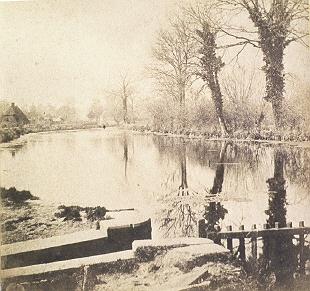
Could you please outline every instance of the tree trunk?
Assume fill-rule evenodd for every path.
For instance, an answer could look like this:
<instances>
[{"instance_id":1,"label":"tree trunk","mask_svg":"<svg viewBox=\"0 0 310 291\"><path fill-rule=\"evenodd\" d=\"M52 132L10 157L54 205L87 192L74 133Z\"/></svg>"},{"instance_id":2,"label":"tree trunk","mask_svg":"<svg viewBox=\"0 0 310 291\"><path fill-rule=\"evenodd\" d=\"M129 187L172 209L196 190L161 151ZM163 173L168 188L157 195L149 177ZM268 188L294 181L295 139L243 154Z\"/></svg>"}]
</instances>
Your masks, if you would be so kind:
<instances>
[{"instance_id":1,"label":"tree trunk","mask_svg":"<svg viewBox=\"0 0 310 291\"><path fill-rule=\"evenodd\" d=\"M179 84L179 100L181 108L184 108L185 106L185 85L183 84Z\"/></svg>"},{"instance_id":2,"label":"tree trunk","mask_svg":"<svg viewBox=\"0 0 310 291\"><path fill-rule=\"evenodd\" d=\"M229 134L224 117L223 110L223 97L222 95L217 73L215 73L209 81L209 87L211 91L212 97L220 127L222 135L222 136L226 136Z\"/></svg>"},{"instance_id":3,"label":"tree trunk","mask_svg":"<svg viewBox=\"0 0 310 291\"><path fill-rule=\"evenodd\" d=\"M249 5L246 5L250 17L254 24L258 29L261 48L263 55L264 67L262 68L265 73L266 81L266 95L264 99L272 104L275 125L277 129L282 129L284 124L283 120L283 103L284 95L283 97L284 87L284 66L283 64L284 50L286 46L286 38L288 33L287 28L290 23L289 17L282 19L287 12L283 1L273 1L271 5L270 11L274 11L275 14L270 19L264 17L264 13L261 9L258 4L255 4L253 8Z\"/></svg>"},{"instance_id":4,"label":"tree trunk","mask_svg":"<svg viewBox=\"0 0 310 291\"><path fill-rule=\"evenodd\" d=\"M284 47L284 39L278 40L277 39L270 41L270 40L265 43L262 40L262 50L263 48L265 66L263 67L266 77L266 92L265 101L271 102L272 106L275 123L276 128L281 130L284 124L283 121L283 103L284 97L283 95L285 83L284 82L284 67L283 63ZM272 42L272 44L269 43Z\"/></svg>"},{"instance_id":5,"label":"tree trunk","mask_svg":"<svg viewBox=\"0 0 310 291\"><path fill-rule=\"evenodd\" d=\"M128 114L127 98L125 95L123 98L123 119L124 123L128 123L128 118L127 114Z\"/></svg>"},{"instance_id":6,"label":"tree trunk","mask_svg":"<svg viewBox=\"0 0 310 291\"><path fill-rule=\"evenodd\" d=\"M203 69L200 74L202 78L207 84L211 92L213 102L214 102L216 113L219 123L221 130L222 136L227 136L229 133L225 120L223 112L223 98L218 77L218 73L225 64L221 61L221 58L216 56L216 44L215 39L216 33L211 31L210 27L206 22L203 26L202 31L197 30L197 34L201 39L203 43L200 53L202 54L200 61Z\"/></svg>"}]
</instances>

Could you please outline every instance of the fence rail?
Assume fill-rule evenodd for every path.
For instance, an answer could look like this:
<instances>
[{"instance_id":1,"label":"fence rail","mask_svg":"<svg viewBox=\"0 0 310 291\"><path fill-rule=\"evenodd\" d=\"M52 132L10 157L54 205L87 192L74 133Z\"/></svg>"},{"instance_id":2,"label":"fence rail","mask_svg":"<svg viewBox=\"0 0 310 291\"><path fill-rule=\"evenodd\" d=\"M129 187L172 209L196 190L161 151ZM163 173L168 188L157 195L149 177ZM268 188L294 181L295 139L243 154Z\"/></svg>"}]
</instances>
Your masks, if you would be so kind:
<instances>
[{"instance_id":1,"label":"fence rail","mask_svg":"<svg viewBox=\"0 0 310 291\"><path fill-rule=\"evenodd\" d=\"M293 227L291 222L287 223L285 227L280 227L280 225L277 221L272 229L268 224L263 224L263 229L258 229L256 224L252 225L251 230L245 230L243 225L240 226L238 230L233 231L232 226L227 226L227 230L223 231L217 226L216 231L208 232L206 224L204 219L199 221L198 231L199 233L199 237L203 237L212 239L216 244L221 244L222 240L226 241L226 245L229 250L233 253L233 240L237 239L239 242L237 253L239 253L239 257L242 261L246 259L245 244L245 239L250 239L251 247L251 254L253 258L257 258L257 242L259 238L266 240L277 237L286 236L298 236L299 244L299 262L301 270L304 270L306 260L304 251L305 235L310 233L310 227L305 227L304 222L300 221L298 227Z\"/></svg>"}]
</instances>

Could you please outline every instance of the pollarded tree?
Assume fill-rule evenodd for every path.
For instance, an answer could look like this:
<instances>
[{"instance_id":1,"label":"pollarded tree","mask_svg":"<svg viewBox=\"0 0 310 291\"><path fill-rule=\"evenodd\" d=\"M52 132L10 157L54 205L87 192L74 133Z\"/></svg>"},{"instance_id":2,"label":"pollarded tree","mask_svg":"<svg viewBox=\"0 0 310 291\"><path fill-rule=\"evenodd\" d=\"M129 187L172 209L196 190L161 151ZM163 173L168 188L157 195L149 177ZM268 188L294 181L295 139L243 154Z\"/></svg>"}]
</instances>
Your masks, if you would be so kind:
<instances>
[{"instance_id":1,"label":"pollarded tree","mask_svg":"<svg viewBox=\"0 0 310 291\"><path fill-rule=\"evenodd\" d=\"M250 18L257 30L258 40L249 39L246 28L238 29L234 28L234 32L238 31L238 34L226 31L228 35L233 36L241 41L240 43L246 44L249 43L261 49L263 56L264 65L263 69L266 79L266 87L265 100L272 104L273 111L276 127L279 129L283 128L284 123L283 112L283 106L285 82L284 66L283 62L285 49L291 42L297 41L307 46L307 44L303 39L309 35L308 29L309 17L309 4L307 0L218 0L219 4L223 4L224 10L227 5L234 8L238 7L248 12Z\"/></svg>"}]
</instances>

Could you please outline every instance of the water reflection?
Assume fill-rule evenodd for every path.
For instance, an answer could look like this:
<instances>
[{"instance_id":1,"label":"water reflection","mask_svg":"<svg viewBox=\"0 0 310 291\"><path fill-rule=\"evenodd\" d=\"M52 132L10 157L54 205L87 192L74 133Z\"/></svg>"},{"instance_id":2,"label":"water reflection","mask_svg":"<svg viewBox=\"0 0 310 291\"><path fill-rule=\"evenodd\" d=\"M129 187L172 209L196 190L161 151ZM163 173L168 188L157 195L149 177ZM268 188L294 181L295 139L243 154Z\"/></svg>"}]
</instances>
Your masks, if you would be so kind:
<instances>
[{"instance_id":1,"label":"water reflection","mask_svg":"<svg viewBox=\"0 0 310 291\"><path fill-rule=\"evenodd\" d=\"M194 236L197 232L197 208L195 204L191 204L191 199L185 198L191 196L195 193L189 189L188 185L187 174L186 147L186 143L182 138L180 142L175 144L174 147L177 153L180 172L180 184L177 191L173 191L169 195L166 200L170 207L167 207L163 212L163 218L161 223L160 228L164 230L164 236Z\"/></svg>"},{"instance_id":2,"label":"water reflection","mask_svg":"<svg viewBox=\"0 0 310 291\"><path fill-rule=\"evenodd\" d=\"M0 172L1 186L29 190L43 200L59 204L89 206L101 205L110 208L140 208L148 214L161 208L166 215L154 216L159 222L166 216L168 229L178 215L176 224L180 230L176 231L174 235L195 235L195 221L205 215L212 229L218 225L238 227L242 223L247 228L254 224L266 223L266 211L268 203L266 196L266 180L268 179L269 194L274 203L283 203L288 200L286 218L296 224L300 220L305 220L306 225L310 225L310 198L309 194L310 168L310 149L305 148L271 144L241 143L175 138L163 136L145 135L114 129L72 132L50 133L28 135L23 137L23 145L19 148L14 148L15 156L11 154L12 145L0 145ZM285 224L284 219L274 218L270 212L270 219ZM289 190L285 195L286 185ZM282 183L285 175L286 183Z\"/></svg>"},{"instance_id":3,"label":"water reflection","mask_svg":"<svg viewBox=\"0 0 310 291\"><path fill-rule=\"evenodd\" d=\"M260 259L261 264L260 269L261 272L260 277L262 284L266 284L268 282L267 278L274 274L275 278L275 287L286 288L290 288L293 283L293 276L298 267L298 254L297 247L293 243L294 236L285 234L271 237L267 237L263 238L263 253ZM287 210L286 207L287 204L286 199L286 182L284 178L285 156L283 152L275 148L274 155L274 173L273 177L267 180L268 190L268 209L264 212L268 215L267 222L271 227L275 227L275 223L279 223L279 227L285 227L287 222L286 217Z\"/></svg>"},{"instance_id":4,"label":"water reflection","mask_svg":"<svg viewBox=\"0 0 310 291\"><path fill-rule=\"evenodd\" d=\"M226 213L228 213L227 208L226 210L220 202L211 201L208 205L205 206L205 210L204 217L206 221L206 231L211 232L216 230L215 226L219 226L219 222L225 218ZM232 144L228 142L223 142L221 148L219 159L217 163L213 185L210 191L210 197L214 196L221 193L224 180L224 166L225 158L228 146Z\"/></svg>"},{"instance_id":5,"label":"water reflection","mask_svg":"<svg viewBox=\"0 0 310 291\"><path fill-rule=\"evenodd\" d=\"M128 158L128 138L126 134L123 134L123 152L124 168L124 175L127 180L127 174Z\"/></svg>"}]
</instances>

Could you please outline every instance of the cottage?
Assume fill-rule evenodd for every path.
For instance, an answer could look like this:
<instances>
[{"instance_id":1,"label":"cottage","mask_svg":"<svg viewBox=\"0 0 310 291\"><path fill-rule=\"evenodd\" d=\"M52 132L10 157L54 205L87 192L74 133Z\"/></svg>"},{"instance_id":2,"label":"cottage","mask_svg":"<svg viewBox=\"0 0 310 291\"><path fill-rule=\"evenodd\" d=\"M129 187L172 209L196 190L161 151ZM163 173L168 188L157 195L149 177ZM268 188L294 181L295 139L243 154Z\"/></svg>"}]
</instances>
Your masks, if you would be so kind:
<instances>
[{"instance_id":1,"label":"cottage","mask_svg":"<svg viewBox=\"0 0 310 291\"><path fill-rule=\"evenodd\" d=\"M15 105L15 103L11 103L11 105L5 113L1 118L1 125L5 127L15 127L24 125L30 123L28 118L27 117L18 106Z\"/></svg>"}]
</instances>

